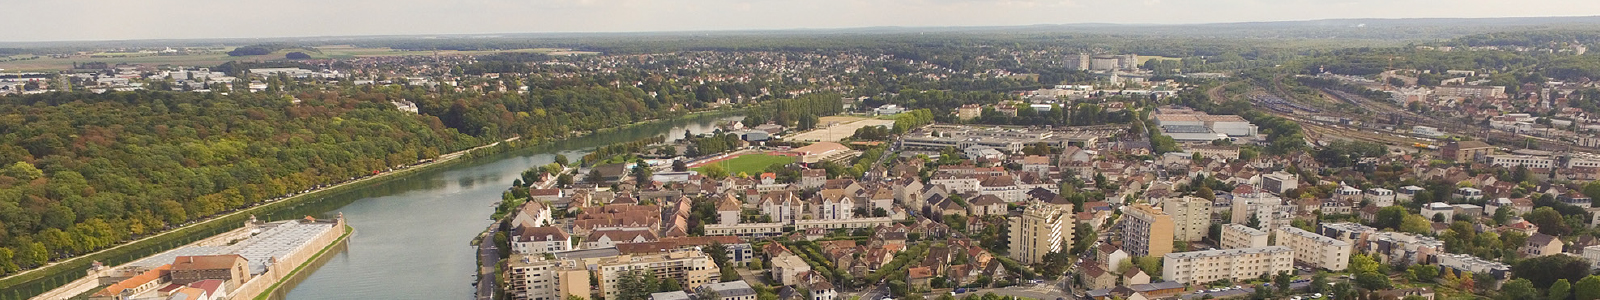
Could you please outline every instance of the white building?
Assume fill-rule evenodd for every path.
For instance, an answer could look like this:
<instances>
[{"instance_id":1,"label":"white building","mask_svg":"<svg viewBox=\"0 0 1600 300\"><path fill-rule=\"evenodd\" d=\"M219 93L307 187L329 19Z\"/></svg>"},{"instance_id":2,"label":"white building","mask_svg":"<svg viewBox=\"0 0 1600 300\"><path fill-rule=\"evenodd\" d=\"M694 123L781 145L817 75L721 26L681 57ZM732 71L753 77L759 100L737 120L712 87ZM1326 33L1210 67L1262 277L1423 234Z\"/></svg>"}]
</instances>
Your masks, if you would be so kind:
<instances>
[{"instance_id":1,"label":"white building","mask_svg":"<svg viewBox=\"0 0 1600 300\"><path fill-rule=\"evenodd\" d=\"M1162 278L1169 281L1199 285L1220 280L1245 280L1286 271L1293 271L1293 249L1281 246L1268 246L1270 247L1214 250L1171 253L1164 256Z\"/></svg>"},{"instance_id":2,"label":"white building","mask_svg":"<svg viewBox=\"0 0 1600 300\"><path fill-rule=\"evenodd\" d=\"M1227 224L1222 227L1221 234L1220 249L1227 249L1258 248L1269 246L1269 238L1267 232L1239 224Z\"/></svg>"},{"instance_id":3,"label":"white building","mask_svg":"<svg viewBox=\"0 0 1600 300\"><path fill-rule=\"evenodd\" d=\"M1352 251L1352 244L1341 240L1321 235L1293 227L1285 227L1277 230L1276 242L1278 246L1286 246L1294 250L1294 256L1296 261L1315 267L1321 268L1336 272L1345 270L1348 266L1348 259Z\"/></svg>"}]
</instances>

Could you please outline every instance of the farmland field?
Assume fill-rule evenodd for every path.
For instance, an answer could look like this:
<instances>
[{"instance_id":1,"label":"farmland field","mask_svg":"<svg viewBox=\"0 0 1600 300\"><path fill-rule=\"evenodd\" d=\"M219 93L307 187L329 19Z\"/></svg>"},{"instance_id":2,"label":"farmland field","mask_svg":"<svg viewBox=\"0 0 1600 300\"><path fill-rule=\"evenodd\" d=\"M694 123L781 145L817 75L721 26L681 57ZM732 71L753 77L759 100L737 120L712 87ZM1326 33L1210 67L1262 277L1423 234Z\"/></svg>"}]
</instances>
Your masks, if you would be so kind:
<instances>
[{"instance_id":1,"label":"farmland field","mask_svg":"<svg viewBox=\"0 0 1600 300\"><path fill-rule=\"evenodd\" d=\"M795 161L794 157L778 155L760 154L749 154L718 162L716 163L721 165L731 174L735 175L742 172L747 174L754 175L763 172L771 165L784 165ZM703 167L699 167L696 171L704 172Z\"/></svg>"}]
</instances>

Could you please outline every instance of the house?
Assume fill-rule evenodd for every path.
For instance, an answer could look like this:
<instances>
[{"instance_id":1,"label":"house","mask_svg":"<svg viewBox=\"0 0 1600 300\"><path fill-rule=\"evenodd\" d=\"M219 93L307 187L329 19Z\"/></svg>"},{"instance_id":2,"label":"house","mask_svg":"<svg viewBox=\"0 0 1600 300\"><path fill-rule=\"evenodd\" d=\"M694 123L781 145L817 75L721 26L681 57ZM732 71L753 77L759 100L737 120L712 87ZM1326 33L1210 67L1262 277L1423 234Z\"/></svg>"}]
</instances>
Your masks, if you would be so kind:
<instances>
[{"instance_id":1,"label":"house","mask_svg":"<svg viewBox=\"0 0 1600 300\"><path fill-rule=\"evenodd\" d=\"M702 285L696 289L700 295L713 294L717 295L717 299L698 299L701 300L755 300L757 297L757 293L746 281L738 280L739 281L724 282Z\"/></svg>"},{"instance_id":2,"label":"house","mask_svg":"<svg viewBox=\"0 0 1600 300\"><path fill-rule=\"evenodd\" d=\"M1591 198L1573 190L1569 190L1565 193L1561 194L1561 196L1557 197L1557 200L1566 204L1576 206L1583 208L1587 208L1591 207L1593 202Z\"/></svg>"},{"instance_id":3,"label":"house","mask_svg":"<svg viewBox=\"0 0 1600 300\"><path fill-rule=\"evenodd\" d=\"M540 227L519 227L513 230L509 236L512 253L521 254L536 254L562 252L574 249L569 235L559 227L551 226L542 226Z\"/></svg>"},{"instance_id":4,"label":"house","mask_svg":"<svg viewBox=\"0 0 1600 300\"><path fill-rule=\"evenodd\" d=\"M1423 217L1430 220L1439 220L1448 221L1452 220L1455 209L1455 207L1442 202L1434 202L1423 206L1420 211L1419 214Z\"/></svg>"},{"instance_id":5,"label":"house","mask_svg":"<svg viewBox=\"0 0 1600 300\"><path fill-rule=\"evenodd\" d=\"M1007 213L1007 201L1002 201L999 197L992 195L981 195L968 202L972 216L1004 215Z\"/></svg>"},{"instance_id":6,"label":"house","mask_svg":"<svg viewBox=\"0 0 1600 300\"><path fill-rule=\"evenodd\" d=\"M1555 237L1541 233L1536 233L1527 238L1526 244L1519 250L1526 257L1536 257L1561 253L1563 244L1561 240Z\"/></svg>"},{"instance_id":7,"label":"house","mask_svg":"<svg viewBox=\"0 0 1600 300\"><path fill-rule=\"evenodd\" d=\"M1116 286L1117 276L1099 267L1097 262L1089 261L1082 261L1078 267L1078 275L1081 279L1086 289L1108 289Z\"/></svg>"},{"instance_id":8,"label":"house","mask_svg":"<svg viewBox=\"0 0 1600 300\"><path fill-rule=\"evenodd\" d=\"M1151 278L1148 274L1144 273L1141 269L1133 268L1122 276L1122 285L1127 285L1146 284L1150 283Z\"/></svg>"},{"instance_id":9,"label":"house","mask_svg":"<svg viewBox=\"0 0 1600 300\"><path fill-rule=\"evenodd\" d=\"M652 230L626 229L602 229L600 230L595 230L586 237L584 247L588 249L613 247L619 244L653 242L660 239Z\"/></svg>"},{"instance_id":10,"label":"house","mask_svg":"<svg viewBox=\"0 0 1600 300\"><path fill-rule=\"evenodd\" d=\"M797 256L790 253L785 253L773 257L769 263L769 268L770 276L782 285L794 285L801 284L800 277L801 273L811 272L810 266Z\"/></svg>"},{"instance_id":11,"label":"house","mask_svg":"<svg viewBox=\"0 0 1600 300\"><path fill-rule=\"evenodd\" d=\"M929 289L931 279L936 276L932 269L928 267L913 267L908 269L907 284L914 289Z\"/></svg>"},{"instance_id":12,"label":"house","mask_svg":"<svg viewBox=\"0 0 1600 300\"><path fill-rule=\"evenodd\" d=\"M547 226L553 223L551 207L540 201L528 201L518 208L515 215L510 222L511 228L534 227Z\"/></svg>"},{"instance_id":13,"label":"house","mask_svg":"<svg viewBox=\"0 0 1600 300\"><path fill-rule=\"evenodd\" d=\"M807 190L821 188L823 184L827 179L826 169L805 169L801 171L800 183L800 187Z\"/></svg>"}]
</instances>

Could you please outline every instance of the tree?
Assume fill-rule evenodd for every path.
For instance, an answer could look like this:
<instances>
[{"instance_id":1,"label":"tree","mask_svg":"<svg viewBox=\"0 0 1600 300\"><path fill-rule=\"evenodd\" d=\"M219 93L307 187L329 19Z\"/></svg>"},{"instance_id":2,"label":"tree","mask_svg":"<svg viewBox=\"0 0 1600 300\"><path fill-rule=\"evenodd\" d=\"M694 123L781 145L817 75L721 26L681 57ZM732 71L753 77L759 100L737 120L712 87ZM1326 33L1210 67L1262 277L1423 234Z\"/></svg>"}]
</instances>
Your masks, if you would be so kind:
<instances>
[{"instance_id":1,"label":"tree","mask_svg":"<svg viewBox=\"0 0 1600 300\"><path fill-rule=\"evenodd\" d=\"M650 294L659 290L659 286L656 277L652 272L643 270L632 270L620 274L617 284L619 300L645 300L650 298Z\"/></svg>"},{"instance_id":2,"label":"tree","mask_svg":"<svg viewBox=\"0 0 1600 300\"><path fill-rule=\"evenodd\" d=\"M566 156L562 154L556 154L554 158L554 163L556 163L562 166L568 166L569 162L570 162L567 156Z\"/></svg>"},{"instance_id":3,"label":"tree","mask_svg":"<svg viewBox=\"0 0 1600 300\"><path fill-rule=\"evenodd\" d=\"M585 177L583 182L594 184L600 183L604 181L604 177L599 170L595 168L591 168Z\"/></svg>"},{"instance_id":4,"label":"tree","mask_svg":"<svg viewBox=\"0 0 1600 300\"><path fill-rule=\"evenodd\" d=\"M563 173L557 177L557 185L560 187L566 187L570 186L573 182L573 177L571 174L567 174Z\"/></svg>"},{"instance_id":5,"label":"tree","mask_svg":"<svg viewBox=\"0 0 1600 300\"><path fill-rule=\"evenodd\" d=\"M310 55L303 52L297 52L290 52L285 55L286 59L296 60L303 59L310 59L311 57Z\"/></svg>"},{"instance_id":6,"label":"tree","mask_svg":"<svg viewBox=\"0 0 1600 300\"><path fill-rule=\"evenodd\" d=\"M1553 300L1567 300L1571 295L1571 286L1567 279L1559 279L1547 289L1547 295L1546 299Z\"/></svg>"},{"instance_id":7,"label":"tree","mask_svg":"<svg viewBox=\"0 0 1600 300\"><path fill-rule=\"evenodd\" d=\"M1600 299L1600 275L1591 275L1583 278L1576 283L1573 289L1574 298L1577 300L1595 300Z\"/></svg>"},{"instance_id":8,"label":"tree","mask_svg":"<svg viewBox=\"0 0 1600 300\"><path fill-rule=\"evenodd\" d=\"M729 172L721 164L713 163L701 168L704 174L704 175L711 178L720 180L729 176Z\"/></svg>"},{"instance_id":9,"label":"tree","mask_svg":"<svg viewBox=\"0 0 1600 300\"><path fill-rule=\"evenodd\" d=\"M686 164L683 160L674 160L672 166L673 171L676 172L684 172L688 170L688 168Z\"/></svg>"},{"instance_id":10,"label":"tree","mask_svg":"<svg viewBox=\"0 0 1600 300\"><path fill-rule=\"evenodd\" d=\"M652 175L653 171L647 163L641 161L633 167L632 174L637 185L642 186L651 185L653 184Z\"/></svg>"},{"instance_id":11,"label":"tree","mask_svg":"<svg viewBox=\"0 0 1600 300\"><path fill-rule=\"evenodd\" d=\"M1405 206L1389 206L1379 210L1375 216L1374 222L1373 226L1380 229L1389 228L1398 230L1407 213Z\"/></svg>"},{"instance_id":12,"label":"tree","mask_svg":"<svg viewBox=\"0 0 1600 300\"><path fill-rule=\"evenodd\" d=\"M659 283L659 288L656 292L662 292L679 291L683 290L681 284L675 279L670 279L670 278Z\"/></svg>"},{"instance_id":13,"label":"tree","mask_svg":"<svg viewBox=\"0 0 1600 300\"><path fill-rule=\"evenodd\" d=\"M1427 220L1419 215L1407 214L1403 219L1400 226L1399 231L1415 234L1426 234L1431 232L1431 223Z\"/></svg>"},{"instance_id":14,"label":"tree","mask_svg":"<svg viewBox=\"0 0 1600 300\"><path fill-rule=\"evenodd\" d=\"M1439 269L1435 266L1417 264L1419 265L1414 265L1409 268L1408 272L1413 280L1426 283L1429 282L1433 282L1435 278L1439 275Z\"/></svg>"},{"instance_id":15,"label":"tree","mask_svg":"<svg viewBox=\"0 0 1600 300\"><path fill-rule=\"evenodd\" d=\"M1536 299L1539 293L1528 279L1522 278L1516 278L1505 283L1500 289L1501 295L1500 299L1511 300Z\"/></svg>"},{"instance_id":16,"label":"tree","mask_svg":"<svg viewBox=\"0 0 1600 300\"><path fill-rule=\"evenodd\" d=\"M1369 272L1367 273L1357 273L1355 276L1355 281L1356 285L1364 289L1371 290L1381 290L1390 288L1392 285L1388 277L1382 274L1373 272Z\"/></svg>"},{"instance_id":17,"label":"tree","mask_svg":"<svg viewBox=\"0 0 1600 300\"><path fill-rule=\"evenodd\" d=\"M1377 273L1379 268L1381 267L1378 262L1366 255L1360 254L1355 254L1350 257L1349 268L1352 273Z\"/></svg>"},{"instance_id":18,"label":"tree","mask_svg":"<svg viewBox=\"0 0 1600 300\"><path fill-rule=\"evenodd\" d=\"M1554 236L1562 236L1572 232L1571 228L1567 226L1561 214L1550 207L1540 207L1535 209L1527 215L1526 219L1531 223L1539 227L1538 232Z\"/></svg>"},{"instance_id":19,"label":"tree","mask_svg":"<svg viewBox=\"0 0 1600 300\"><path fill-rule=\"evenodd\" d=\"M1278 290L1279 295L1285 295L1289 294L1292 281L1294 277L1290 271L1282 271L1274 277L1273 283Z\"/></svg>"},{"instance_id":20,"label":"tree","mask_svg":"<svg viewBox=\"0 0 1600 300\"><path fill-rule=\"evenodd\" d=\"M1328 282L1327 278L1328 276L1326 272L1319 271L1313 275L1308 287L1309 291L1315 293L1323 292L1326 287Z\"/></svg>"},{"instance_id":21,"label":"tree","mask_svg":"<svg viewBox=\"0 0 1600 300\"><path fill-rule=\"evenodd\" d=\"M1581 258L1565 255L1549 255L1525 259L1512 266L1512 271L1517 277L1529 280L1535 287L1546 288L1560 279L1566 279L1570 282L1579 280L1589 275L1590 267L1588 263Z\"/></svg>"}]
</instances>

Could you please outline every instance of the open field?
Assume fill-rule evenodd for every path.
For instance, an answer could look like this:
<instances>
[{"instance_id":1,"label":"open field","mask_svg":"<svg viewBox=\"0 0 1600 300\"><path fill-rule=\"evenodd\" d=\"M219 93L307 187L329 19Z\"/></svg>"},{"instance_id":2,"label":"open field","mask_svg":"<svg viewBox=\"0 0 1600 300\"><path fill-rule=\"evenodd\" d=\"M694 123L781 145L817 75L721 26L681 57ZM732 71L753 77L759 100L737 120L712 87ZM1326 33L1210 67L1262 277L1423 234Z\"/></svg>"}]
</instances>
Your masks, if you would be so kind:
<instances>
[{"instance_id":1,"label":"open field","mask_svg":"<svg viewBox=\"0 0 1600 300\"><path fill-rule=\"evenodd\" d=\"M200 54L176 55L164 55L133 53L101 53L90 55L82 55L65 58L55 58L42 56L36 59L4 61L0 61L0 68L9 72L24 71L55 71L72 69L73 63L102 62L114 65L119 63L140 64L157 66L164 65L191 66L215 66L230 61L265 61L284 60L284 55L290 52L305 52L315 59L345 59L363 57L435 55L435 51L418 51L398 50L387 48L361 48L350 46L325 46L312 48L322 53L298 48L280 50L267 55L245 56L229 56L225 53L232 49ZM542 48L528 49L469 51L455 51L451 50L437 51L437 55L478 55L505 52L528 52L545 53L553 55L577 55L598 54L593 52L572 51L568 49ZM28 56L13 56L12 58L32 57Z\"/></svg>"},{"instance_id":2,"label":"open field","mask_svg":"<svg viewBox=\"0 0 1600 300\"><path fill-rule=\"evenodd\" d=\"M778 155L762 154L747 154L718 162L716 163L721 165L731 174L738 174L742 172L748 174L757 174L763 172L771 165L782 165L794 162L794 157ZM703 173L703 167L694 169Z\"/></svg>"},{"instance_id":3,"label":"open field","mask_svg":"<svg viewBox=\"0 0 1600 300\"><path fill-rule=\"evenodd\" d=\"M835 142L849 137L853 135L857 129L868 126L893 126L895 121L891 120L857 117L841 116L828 116L819 119L820 126L828 126L828 127L797 134L786 139L793 141L830 141Z\"/></svg>"}]
</instances>

